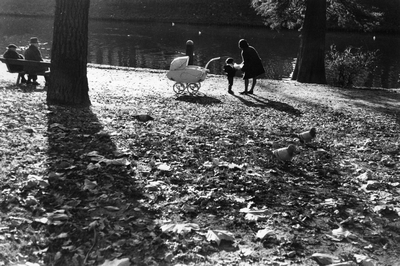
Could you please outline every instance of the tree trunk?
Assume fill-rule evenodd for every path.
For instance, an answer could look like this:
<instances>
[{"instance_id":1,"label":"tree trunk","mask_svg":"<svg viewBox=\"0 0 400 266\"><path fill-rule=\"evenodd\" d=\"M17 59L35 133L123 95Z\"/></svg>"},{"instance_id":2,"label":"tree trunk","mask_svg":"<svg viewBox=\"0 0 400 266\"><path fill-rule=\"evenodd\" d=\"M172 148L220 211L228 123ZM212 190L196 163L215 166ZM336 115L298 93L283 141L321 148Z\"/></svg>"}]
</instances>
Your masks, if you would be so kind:
<instances>
[{"instance_id":1,"label":"tree trunk","mask_svg":"<svg viewBox=\"0 0 400 266\"><path fill-rule=\"evenodd\" d=\"M305 83L309 83L326 84L325 67L325 43L326 21L326 0L306 0L306 12L302 30L300 49L292 79Z\"/></svg>"},{"instance_id":2,"label":"tree trunk","mask_svg":"<svg viewBox=\"0 0 400 266\"><path fill-rule=\"evenodd\" d=\"M89 91L87 76L88 37L88 23L90 0L56 0L55 14L53 34L53 41L51 55L51 70L49 86L47 94L47 104L53 104L76 106L90 106Z\"/></svg>"}]
</instances>

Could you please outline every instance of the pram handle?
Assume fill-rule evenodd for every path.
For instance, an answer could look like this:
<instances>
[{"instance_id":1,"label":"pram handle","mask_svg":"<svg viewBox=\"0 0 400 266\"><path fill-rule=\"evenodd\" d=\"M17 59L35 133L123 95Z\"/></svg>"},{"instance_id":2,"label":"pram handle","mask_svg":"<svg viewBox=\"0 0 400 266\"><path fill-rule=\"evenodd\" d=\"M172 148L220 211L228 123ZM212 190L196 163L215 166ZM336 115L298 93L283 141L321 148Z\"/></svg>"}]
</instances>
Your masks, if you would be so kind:
<instances>
[{"instance_id":1,"label":"pram handle","mask_svg":"<svg viewBox=\"0 0 400 266\"><path fill-rule=\"evenodd\" d=\"M219 57L215 57L217 58L213 58L209 60L205 66L205 69L207 69L209 64L213 61L218 60L221 58Z\"/></svg>"}]
</instances>

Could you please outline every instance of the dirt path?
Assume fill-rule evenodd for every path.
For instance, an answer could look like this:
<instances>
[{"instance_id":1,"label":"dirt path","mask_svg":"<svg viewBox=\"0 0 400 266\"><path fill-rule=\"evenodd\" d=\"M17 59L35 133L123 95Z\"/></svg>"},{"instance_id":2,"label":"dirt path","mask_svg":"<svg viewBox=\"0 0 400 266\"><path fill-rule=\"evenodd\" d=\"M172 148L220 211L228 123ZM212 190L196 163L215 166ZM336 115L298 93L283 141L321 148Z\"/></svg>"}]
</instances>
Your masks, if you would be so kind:
<instances>
[{"instance_id":1,"label":"dirt path","mask_svg":"<svg viewBox=\"0 0 400 266\"><path fill-rule=\"evenodd\" d=\"M288 99L294 102L321 105L332 108L336 110L344 109L356 111L360 108L369 109L388 114L397 114L400 106L400 88L394 89L349 89L337 88L325 85L309 84L304 84L289 80L260 80L256 89L255 96L263 98L266 105L268 100L281 101L284 99ZM129 91L133 89L139 94L153 94L174 95L172 88L174 83L165 77L167 71L159 70L149 70L139 69L131 71L99 68L89 68L88 73L89 81L92 87L115 88L121 93L125 90ZM224 76L209 75L202 84L200 92L206 96L219 98L229 97L233 100L240 101L245 99L256 104L262 104L262 102L253 100L256 97L243 96L238 93L243 90L243 81L238 77L234 82L233 90L235 91L234 97L226 93L227 82Z\"/></svg>"}]
</instances>

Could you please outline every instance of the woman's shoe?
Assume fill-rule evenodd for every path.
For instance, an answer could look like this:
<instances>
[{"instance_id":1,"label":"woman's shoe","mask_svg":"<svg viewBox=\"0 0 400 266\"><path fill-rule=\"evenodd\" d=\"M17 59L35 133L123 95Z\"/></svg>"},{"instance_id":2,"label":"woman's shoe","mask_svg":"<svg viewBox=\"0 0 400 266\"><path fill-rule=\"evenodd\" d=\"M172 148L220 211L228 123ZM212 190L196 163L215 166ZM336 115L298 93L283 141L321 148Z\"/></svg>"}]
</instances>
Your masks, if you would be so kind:
<instances>
[{"instance_id":1,"label":"woman's shoe","mask_svg":"<svg viewBox=\"0 0 400 266\"><path fill-rule=\"evenodd\" d=\"M251 90L246 93L248 94L253 94L254 93L253 90Z\"/></svg>"},{"instance_id":2,"label":"woman's shoe","mask_svg":"<svg viewBox=\"0 0 400 266\"><path fill-rule=\"evenodd\" d=\"M248 91L242 91L244 92L240 92L240 94L248 94Z\"/></svg>"}]
</instances>

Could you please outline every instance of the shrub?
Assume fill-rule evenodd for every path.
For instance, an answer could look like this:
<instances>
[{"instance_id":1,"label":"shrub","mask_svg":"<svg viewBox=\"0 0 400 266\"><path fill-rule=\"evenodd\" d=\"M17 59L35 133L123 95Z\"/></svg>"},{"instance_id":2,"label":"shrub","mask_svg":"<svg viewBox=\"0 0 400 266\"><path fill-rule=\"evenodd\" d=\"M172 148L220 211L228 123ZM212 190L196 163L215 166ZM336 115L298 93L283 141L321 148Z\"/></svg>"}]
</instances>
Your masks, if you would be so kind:
<instances>
[{"instance_id":1,"label":"shrub","mask_svg":"<svg viewBox=\"0 0 400 266\"><path fill-rule=\"evenodd\" d=\"M366 79L366 78L373 70L374 63L377 57L378 50L374 51L363 51L362 48L348 47L342 52L338 51L335 45L331 45L330 49L327 53L326 58L326 68L327 78L333 85L343 87L352 87L359 82Z\"/></svg>"}]
</instances>

